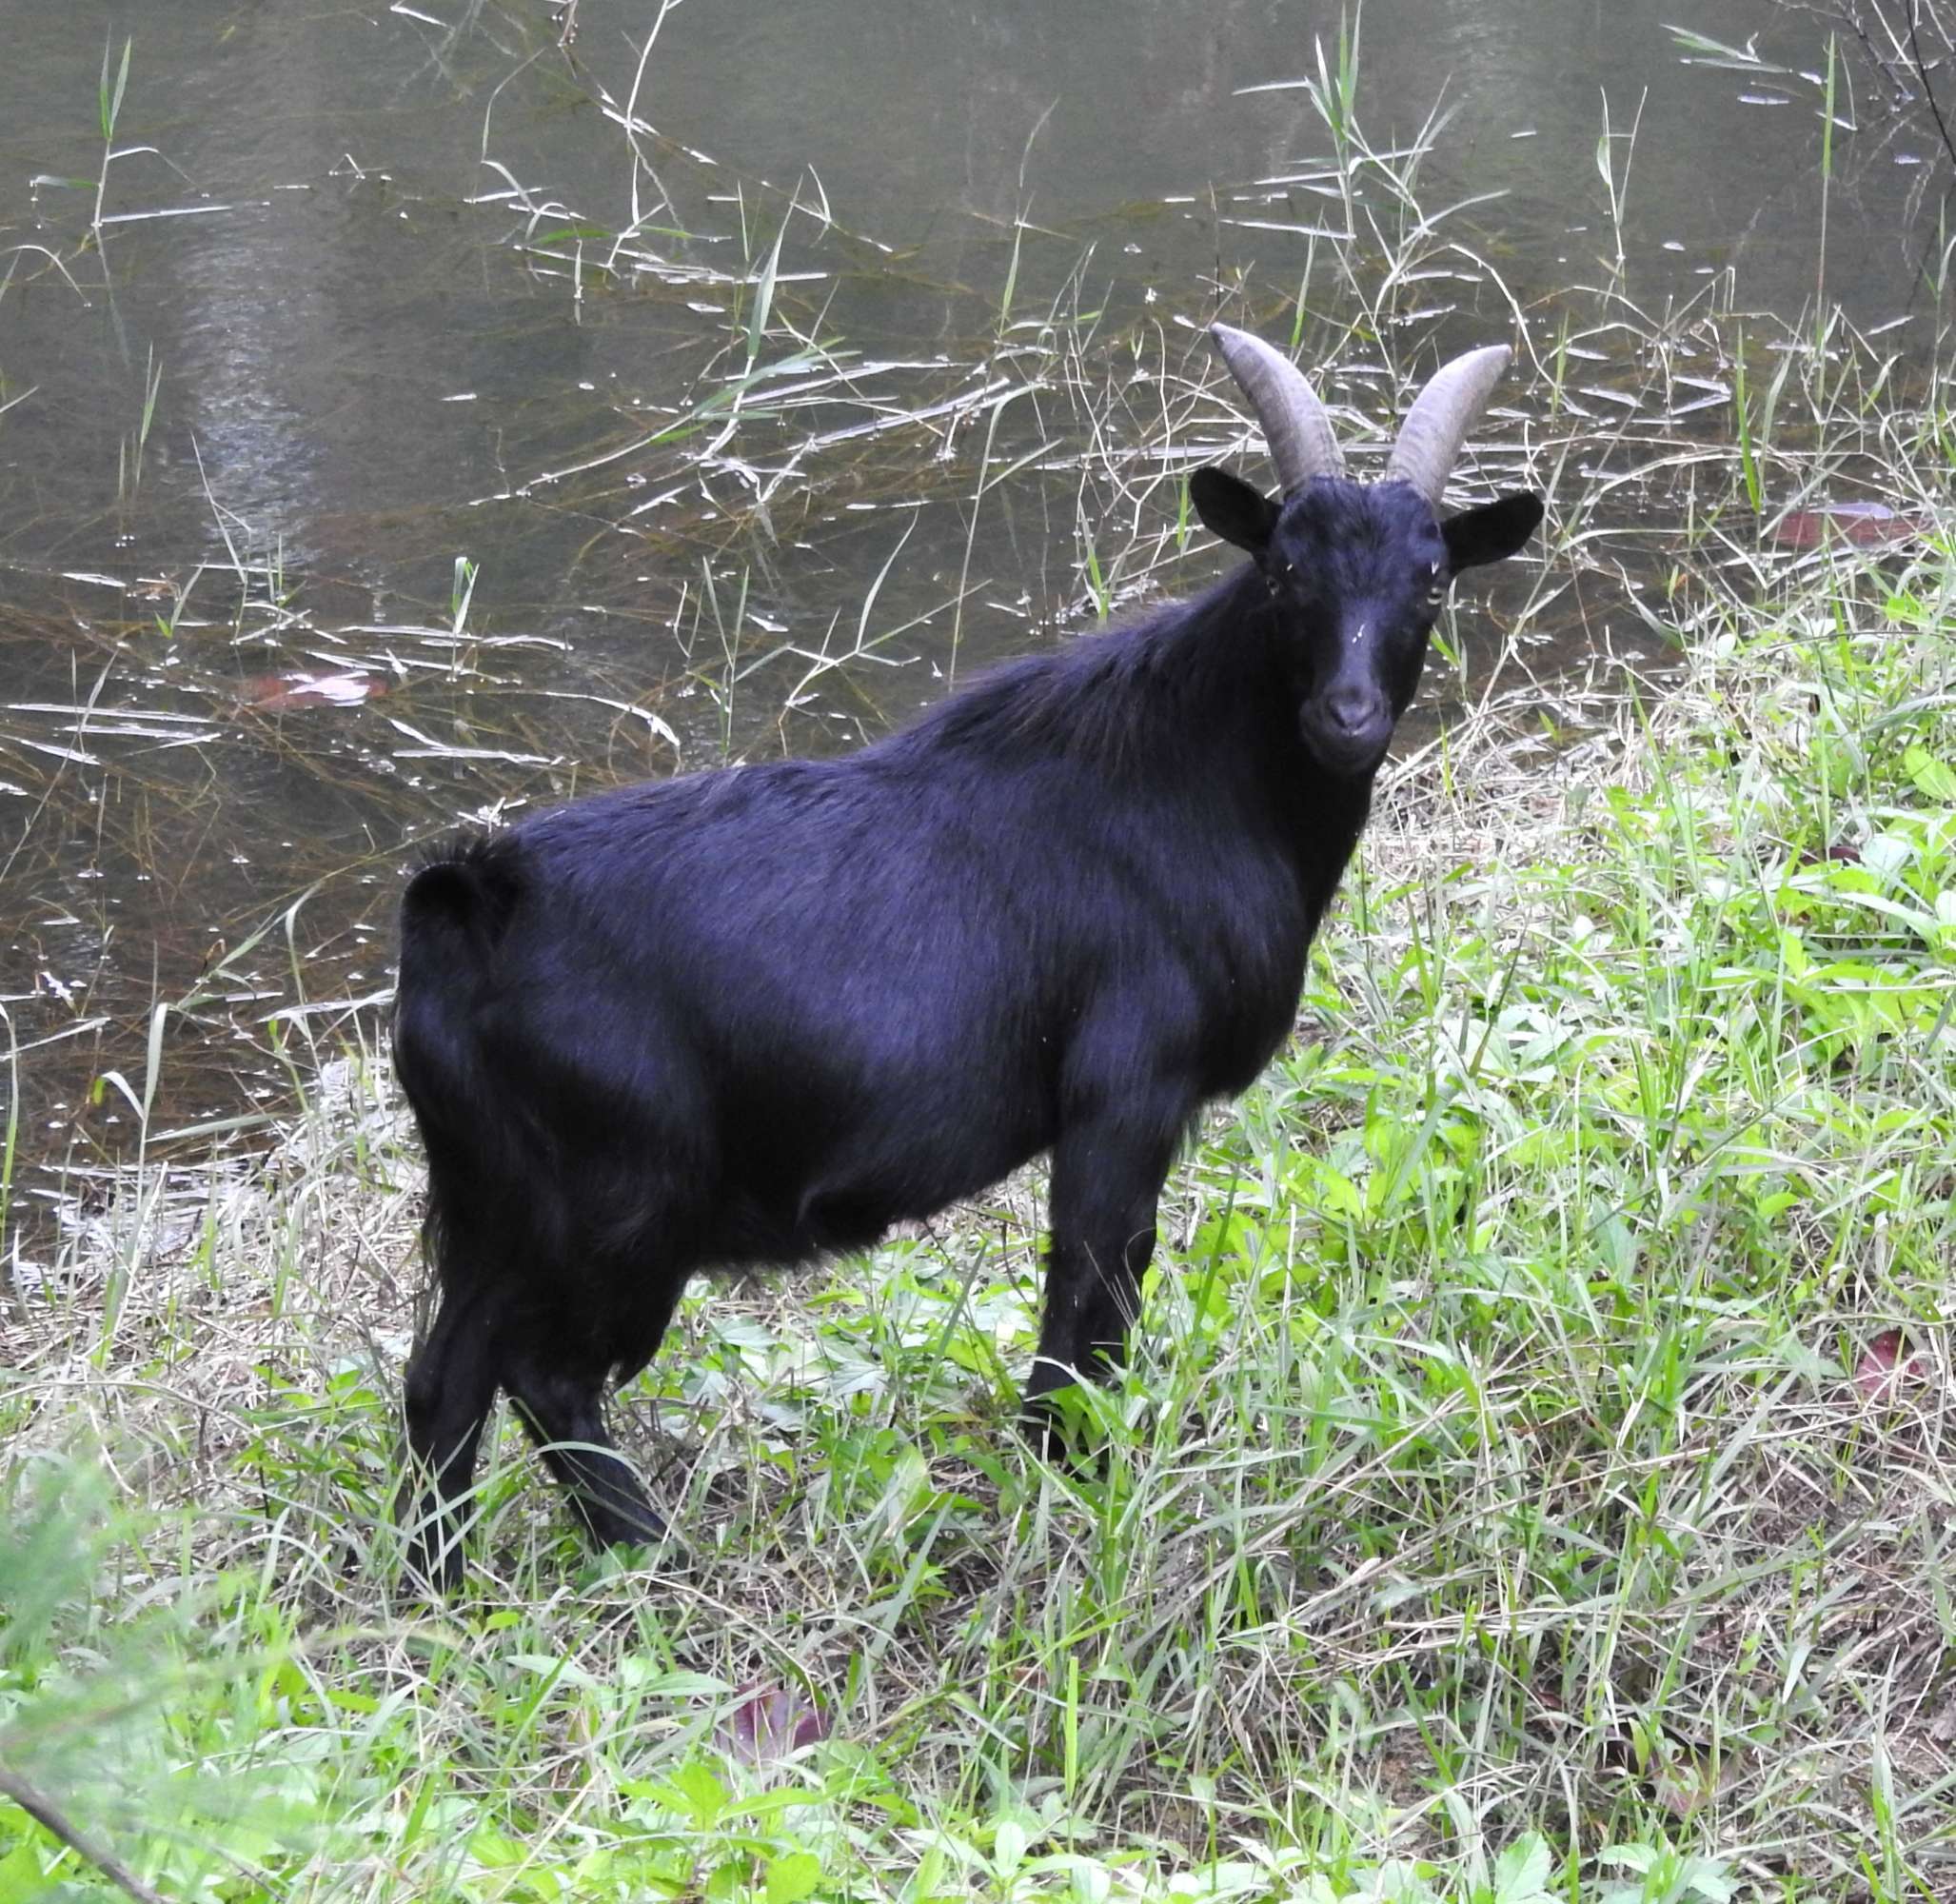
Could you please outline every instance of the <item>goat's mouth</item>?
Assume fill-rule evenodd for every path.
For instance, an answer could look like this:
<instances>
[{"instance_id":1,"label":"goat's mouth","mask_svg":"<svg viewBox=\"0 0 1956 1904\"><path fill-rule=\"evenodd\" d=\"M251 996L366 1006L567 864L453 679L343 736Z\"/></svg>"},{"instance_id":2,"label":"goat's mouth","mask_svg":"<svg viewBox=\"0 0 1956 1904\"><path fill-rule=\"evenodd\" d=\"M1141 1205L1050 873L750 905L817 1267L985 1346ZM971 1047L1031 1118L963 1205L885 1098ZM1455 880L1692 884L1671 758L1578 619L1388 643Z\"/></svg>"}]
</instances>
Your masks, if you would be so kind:
<instances>
[{"instance_id":1,"label":"goat's mouth","mask_svg":"<svg viewBox=\"0 0 1956 1904\"><path fill-rule=\"evenodd\" d=\"M1394 729L1391 719L1367 721L1351 726L1313 707L1306 707L1301 724L1310 751L1327 770L1345 776L1362 776L1375 771L1385 759Z\"/></svg>"}]
</instances>

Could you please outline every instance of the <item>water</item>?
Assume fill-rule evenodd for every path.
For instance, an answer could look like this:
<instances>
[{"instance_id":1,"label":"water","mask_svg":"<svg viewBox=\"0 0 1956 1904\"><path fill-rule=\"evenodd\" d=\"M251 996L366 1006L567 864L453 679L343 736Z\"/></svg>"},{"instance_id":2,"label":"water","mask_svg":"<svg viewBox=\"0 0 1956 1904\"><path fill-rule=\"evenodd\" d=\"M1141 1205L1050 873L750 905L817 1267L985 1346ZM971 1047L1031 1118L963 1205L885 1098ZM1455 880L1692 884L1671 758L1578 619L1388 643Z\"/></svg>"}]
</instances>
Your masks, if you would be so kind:
<instances>
[{"instance_id":1,"label":"water","mask_svg":"<svg viewBox=\"0 0 1956 1904\"><path fill-rule=\"evenodd\" d=\"M1056 641L1139 592L1200 580L1221 557L1172 535L1178 471L1233 445L1196 334L1225 287L1249 292L1231 311L1285 325L1299 284L1353 418L1391 407L1377 339L1346 338L1331 233L1345 226L1328 127L1299 84L1337 52L1334 10L1268 1L1081 0L920 9L907 0L700 0L658 13L613 0L418 0L382 9L267 9L222 0L29 8L15 0L0 110L0 927L29 1189L127 1149L147 1096L153 1129L236 1119L282 1100L294 1024L327 1039L367 1024L389 978L392 910L415 844L452 825L630 776L863 739L993 657ZM1595 322L1610 286L1648 315L1709 297L1794 317L1823 292L1867 325L1924 314L1912 213L1932 152L1900 121L1841 136L1821 282L1817 25L1762 0L1726 0L1698 30L1758 48L1764 67L1686 61L1656 0L1563 7L1547 32L1537 0L1376 0L1363 14L1358 116L1374 146L1404 150L1442 113L1415 183L1428 211L1494 193L1445 222L1382 343L1409 365L1511 328L1511 295L1539 346ZM1546 607L1525 629L1538 673L1574 661L1598 625ZM1630 381L1606 343L1582 364L1577 418ZM134 41L105 179L98 87L114 89L125 38ZM1375 174L1360 206L1398 243L1407 225ZM1499 584L1491 626L1512 621L1531 592L1525 576ZM1520 388L1493 434L1517 446L1531 423ZM1621 225L1597 163L1607 109ZM1480 630L1464 662L1485 676L1499 638Z\"/></svg>"}]
</instances>

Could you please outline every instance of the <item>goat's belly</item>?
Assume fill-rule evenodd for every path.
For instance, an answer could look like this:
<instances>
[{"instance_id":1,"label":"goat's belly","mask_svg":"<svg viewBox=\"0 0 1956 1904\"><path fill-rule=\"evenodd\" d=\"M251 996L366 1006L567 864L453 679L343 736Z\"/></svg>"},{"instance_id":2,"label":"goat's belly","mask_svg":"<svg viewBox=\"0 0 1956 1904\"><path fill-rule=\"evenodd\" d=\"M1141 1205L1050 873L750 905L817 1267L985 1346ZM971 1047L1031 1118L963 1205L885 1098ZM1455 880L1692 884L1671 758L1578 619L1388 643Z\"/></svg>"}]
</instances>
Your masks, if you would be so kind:
<instances>
[{"instance_id":1,"label":"goat's belly","mask_svg":"<svg viewBox=\"0 0 1956 1904\"><path fill-rule=\"evenodd\" d=\"M992 1185L1053 1141L1044 1110L1002 1099L978 1083L932 1079L929 1089L899 1091L868 1108L814 1095L796 1103L755 1104L727 1118L721 1131L728 1204L756 1215L764 1210L776 1241L759 1254L796 1258L869 1246L899 1221L923 1220Z\"/></svg>"},{"instance_id":2,"label":"goat's belly","mask_svg":"<svg viewBox=\"0 0 1956 1904\"><path fill-rule=\"evenodd\" d=\"M1294 1029L1294 1009L1233 1027L1233 1036L1218 1040L1211 1055L1201 1095L1207 1099L1235 1099L1254 1085Z\"/></svg>"}]
</instances>

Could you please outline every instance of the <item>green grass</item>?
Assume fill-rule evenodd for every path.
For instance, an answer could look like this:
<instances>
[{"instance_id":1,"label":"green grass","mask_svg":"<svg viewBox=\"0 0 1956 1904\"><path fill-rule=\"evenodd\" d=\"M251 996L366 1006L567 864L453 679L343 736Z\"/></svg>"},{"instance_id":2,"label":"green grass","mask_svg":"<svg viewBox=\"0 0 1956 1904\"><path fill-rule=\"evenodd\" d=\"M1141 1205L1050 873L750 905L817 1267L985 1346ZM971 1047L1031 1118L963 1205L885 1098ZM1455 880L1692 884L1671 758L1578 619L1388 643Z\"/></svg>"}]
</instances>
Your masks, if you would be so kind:
<instances>
[{"instance_id":1,"label":"green grass","mask_svg":"<svg viewBox=\"0 0 1956 1904\"><path fill-rule=\"evenodd\" d=\"M1950 1262L1956 1259L1956 739L1946 548L1734 567L1710 540L1682 560L1692 626L1673 684L1591 705L1589 737L1551 754L1487 711L1396 774L1313 969L1298 1040L1172 1179L1141 1349L1123 1386L1079 1402L1110 1447L1104 1474L1054 1474L1018 1449L1007 1422L1036 1316L1037 1181L820 1275L693 1294L668 1349L618 1412L701 1564L678 1579L585 1554L511 1427L483 1481L467 1594L437 1612L398 1596L396 1399L412 1325L418 1160L377 1054L294 1054L314 1097L269 1157L188 1169L151 1161L16 1290L8 1314L0 1767L168 1898L944 1898L1945 1899L1956 1890ZM109 1882L58 1835L0 1802L0 1898L104 1894ZM1873 1397L1853 1377L1892 1330L1907 1372ZM1896 426L1888 436L1926 486L1936 437Z\"/></svg>"}]
</instances>

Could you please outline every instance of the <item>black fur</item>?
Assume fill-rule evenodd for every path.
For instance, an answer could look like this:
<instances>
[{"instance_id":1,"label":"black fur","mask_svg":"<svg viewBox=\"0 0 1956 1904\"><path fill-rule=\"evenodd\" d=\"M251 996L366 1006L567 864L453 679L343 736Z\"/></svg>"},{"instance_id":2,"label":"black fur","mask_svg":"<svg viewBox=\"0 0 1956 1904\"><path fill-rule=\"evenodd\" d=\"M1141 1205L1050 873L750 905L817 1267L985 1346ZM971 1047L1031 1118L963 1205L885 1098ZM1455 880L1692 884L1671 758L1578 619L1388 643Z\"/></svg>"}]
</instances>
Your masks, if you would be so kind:
<instances>
[{"instance_id":1,"label":"black fur","mask_svg":"<svg viewBox=\"0 0 1956 1904\"><path fill-rule=\"evenodd\" d=\"M1365 822L1375 770L1417 682L1440 594L1455 569L1514 553L1541 518L1536 497L1511 497L1440 524L1411 487L1317 479L1278 510L1235 479L1209 469L1191 485L1205 523L1250 547L1254 562L1195 599L999 671L881 743L838 761L775 763L605 792L461 847L415 876L405 900L394 1055L429 1155L430 1244L442 1306L407 1377L409 1441L432 1490L417 1506L414 1563L430 1579L455 1578L453 1504L469 1488L482 1425L499 1386L508 1391L590 1531L602 1540L651 1540L663 1525L604 1431L603 1386L645 1366L696 1267L788 1262L870 1244L897 1220L924 1218L1050 1151L1052 1198L1045 1315L1028 1400L1116 1362L1134 1317L1164 1174L1203 1103L1245 1089L1290 1031L1309 944Z\"/></svg>"}]
</instances>

